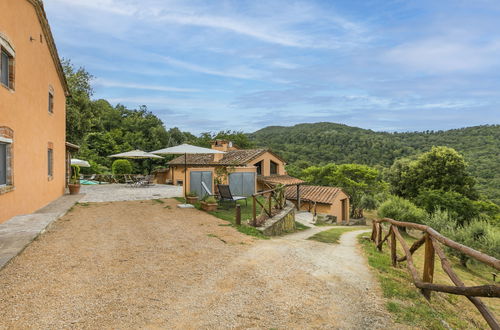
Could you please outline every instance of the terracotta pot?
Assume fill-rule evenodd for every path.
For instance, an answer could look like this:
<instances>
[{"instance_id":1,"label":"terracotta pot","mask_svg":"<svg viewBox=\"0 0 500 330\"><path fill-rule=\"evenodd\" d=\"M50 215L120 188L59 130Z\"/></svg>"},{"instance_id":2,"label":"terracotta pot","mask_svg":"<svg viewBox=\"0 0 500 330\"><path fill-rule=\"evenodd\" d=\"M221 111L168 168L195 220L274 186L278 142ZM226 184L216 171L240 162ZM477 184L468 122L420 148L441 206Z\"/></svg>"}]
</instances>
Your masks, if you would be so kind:
<instances>
[{"instance_id":1,"label":"terracotta pot","mask_svg":"<svg viewBox=\"0 0 500 330\"><path fill-rule=\"evenodd\" d=\"M207 203L202 201L201 204L202 209L209 212L212 211L216 211L218 206L218 204L216 203Z\"/></svg>"},{"instance_id":2,"label":"terracotta pot","mask_svg":"<svg viewBox=\"0 0 500 330\"><path fill-rule=\"evenodd\" d=\"M70 195L74 195L79 194L80 188L80 184L69 184L68 187L69 187Z\"/></svg>"},{"instance_id":3,"label":"terracotta pot","mask_svg":"<svg viewBox=\"0 0 500 330\"><path fill-rule=\"evenodd\" d=\"M198 201L198 197L194 196L194 197L187 196L186 199L187 199L187 203L190 204L194 204Z\"/></svg>"}]
</instances>

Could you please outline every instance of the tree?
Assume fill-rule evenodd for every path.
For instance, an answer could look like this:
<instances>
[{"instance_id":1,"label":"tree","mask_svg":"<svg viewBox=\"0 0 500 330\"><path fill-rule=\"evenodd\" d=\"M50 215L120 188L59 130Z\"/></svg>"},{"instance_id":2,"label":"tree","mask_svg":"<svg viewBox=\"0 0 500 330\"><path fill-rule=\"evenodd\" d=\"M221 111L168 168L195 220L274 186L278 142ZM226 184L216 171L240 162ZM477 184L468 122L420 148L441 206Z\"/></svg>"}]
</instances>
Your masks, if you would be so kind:
<instances>
[{"instance_id":1,"label":"tree","mask_svg":"<svg viewBox=\"0 0 500 330\"><path fill-rule=\"evenodd\" d=\"M390 218L398 221L407 222L420 223L424 223L427 217L427 213L408 200L397 196L393 196L380 205L378 209L378 213L379 217L385 218Z\"/></svg>"},{"instance_id":2,"label":"tree","mask_svg":"<svg viewBox=\"0 0 500 330\"><path fill-rule=\"evenodd\" d=\"M359 218L363 217L363 213L362 200L367 198L387 189L387 184L380 179L379 172L375 169L366 165L354 164L343 164L341 165L330 164L321 167L315 166L304 169L302 178L306 181L315 184L321 185L336 186L341 188L350 196L351 212L351 217L355 218Z\"/></svg>"},{"instance_id":3,"label":"tree","mask_svg":"<svg viewBox=\"0 0 500 330\"><path fill-rule=\"evenodd\" d=\"M396 161L391 167L387 178L392 188L393 193L397 195L411 200L416 198L422 190L440 190L458 193L470 199L474 200L478 198L478 194L474 186L475 182L474 178L467 172L467 165L462 155L452 148L446 147L433 147L430 151L422 154L414 160L410 159L404 159Z\"/></svg>"},{"instance_id":4,"label":"tree","mask_svg":"<svg viewBox=\"0 0 500 330\"><path fill-rule=\"evenodd\" d=\"M113 174L131 174L132 172L132 165L129 160L123 159L118 159L113 162L112 166L112 170Z\"/></svg>"}]
</instances>

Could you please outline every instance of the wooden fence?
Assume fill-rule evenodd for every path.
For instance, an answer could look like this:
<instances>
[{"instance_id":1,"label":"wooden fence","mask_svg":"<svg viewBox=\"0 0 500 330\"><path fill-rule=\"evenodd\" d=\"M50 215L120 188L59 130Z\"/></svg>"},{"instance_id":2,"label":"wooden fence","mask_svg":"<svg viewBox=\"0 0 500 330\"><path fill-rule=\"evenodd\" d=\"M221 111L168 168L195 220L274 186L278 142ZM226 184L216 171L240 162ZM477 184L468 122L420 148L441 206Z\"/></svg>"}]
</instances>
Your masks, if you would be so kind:
<instances>
[{"instance_id":1,"label":"wooden fence","mask_svg":"<svg viewBox=\"0 0 500 330\"><path fill-rule=\"evenodd\" d=\"M252 225L256 227L260 226L266 219L259 219L257 213L257 204L261 206L262 210L269 218L273 216L273 210L281 210L285 207L286 203L285 192L287 187L296 186L297 192L297 197L298 209L300 209L300 184L292 184L288 185L281 185L276 187L276 188L256 193L252 195L253 202L252 206L253 206L252 214L253 212L253 218ZM264 197L264 201L258 200L260 196Z\"/></svg>"},{"instance_id":2,"label":"wooden fence","mask_svg":"<svg viewBox=\"0 0 500 330\"><path fill-rule=\"evenodd\" d=\"M372 231L371 240L374 241L379 251L382 251L383 243L387 241L390 248L392 264L395 268L398 262L406 261L408 270L412 278L414 285L421 290L423 295L430 300L432 291L443 292L451 294L462 295L466 296L477 308L492 329L500 329L500 326L494 315L478 297L500 297L500 286L494 285L471 286L467 287L464 283L456 274L453 270L450 263L445 254L441 245L444 245L454 249L497 270L500 270L500 260L449 239L428 226L412 223L396 221L392 219L385 218L378 220L374 220L372 226ZM437 253L444 271L456 286L433 284L435 256ZM420 230L423 234L422 238L416 241L409 248L399 231L398 227ZM417 270L414 264L412 254L424 245L425 253L423 273L421 279ZM397 256L397 240L401 245L404 252L403 256ZM389 225L387 233L383 234L383 222Z\"/></svg>"}]
</instances>

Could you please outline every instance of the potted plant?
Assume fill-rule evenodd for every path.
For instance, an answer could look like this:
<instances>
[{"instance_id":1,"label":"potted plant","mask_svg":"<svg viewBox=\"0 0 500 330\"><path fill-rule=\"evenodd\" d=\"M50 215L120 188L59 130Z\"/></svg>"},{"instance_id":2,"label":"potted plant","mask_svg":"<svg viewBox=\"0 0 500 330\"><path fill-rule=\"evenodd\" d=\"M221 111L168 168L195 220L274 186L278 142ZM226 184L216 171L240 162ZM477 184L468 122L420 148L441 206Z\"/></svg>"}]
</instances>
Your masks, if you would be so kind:
<instances>
[{"instance_id":1,"label":"potted plant","mask_svg":"<svg viewBox=\"0 0 500 330\"><path fill-rule=\"evenodd\" d=\"M190 192L186 194L187 203L190 204L195 204L198 200L198 198L196 192Z\"/></svg>"},{"instance_id":2,"label":"potted plant","mask_svg":"<svg viewBox=\"0 0 500 330\"><path fill-rule=\"evenodd\" d=\"M70 180L70 182L68 186L69 188L70 194L73 195L79 194L80 188L80 179L79 181L80 173L80 167L77 165L71 165L72 172L72 176Z\"/></svg>"},{"instance_id":3,"label":"potted plant","mask_svg":"<svg viewBox=\"0 0 500 330\"><path fill-rule=\"evenodd\" d=\"M208 211L216 211L217 209L218 204L216 199L212 196L209 196L202 201L201 202L201 206L203 210Z\"/></svg>"}]
</instances>

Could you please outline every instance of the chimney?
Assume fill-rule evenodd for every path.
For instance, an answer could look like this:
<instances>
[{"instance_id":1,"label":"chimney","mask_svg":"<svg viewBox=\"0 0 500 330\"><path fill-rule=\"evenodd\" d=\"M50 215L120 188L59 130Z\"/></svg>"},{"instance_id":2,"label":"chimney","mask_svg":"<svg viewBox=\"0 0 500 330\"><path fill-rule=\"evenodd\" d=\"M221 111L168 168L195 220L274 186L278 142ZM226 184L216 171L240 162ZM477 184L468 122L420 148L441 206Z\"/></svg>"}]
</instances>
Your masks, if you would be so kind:
<instances>
[{"instance_id":1,"label":"chimney","mask_svg":"<svg viewBox=\"0 0 500 330\"><path fill-rule=\"evenodd\" d=\"M230 144L232 147L232 143L230 141L224 140L215 140L210 143L212 143L211 147L212 149L221 151L226 152L228 151Z\"/></svg>"}]
</instances>

